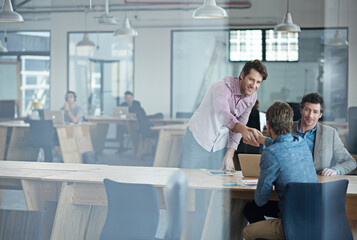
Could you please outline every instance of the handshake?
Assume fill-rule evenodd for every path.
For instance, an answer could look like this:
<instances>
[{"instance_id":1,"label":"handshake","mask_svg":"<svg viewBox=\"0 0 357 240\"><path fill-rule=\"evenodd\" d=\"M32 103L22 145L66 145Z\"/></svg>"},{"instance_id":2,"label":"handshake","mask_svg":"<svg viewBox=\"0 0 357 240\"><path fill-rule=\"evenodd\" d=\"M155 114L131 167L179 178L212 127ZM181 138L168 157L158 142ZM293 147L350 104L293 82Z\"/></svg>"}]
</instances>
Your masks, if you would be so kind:
<instances>
[{"instance_id":1,"label":"handshake","mask_svg":"<svg viewBox=\"0 0 357 240\"><path fill-rule=\"evenodd\" d=\"M266 137L262 135L262 133L256 129L247 127L245 125L245 129L241 129L243 130L240 132L242 134L243 142L250 145L254 146L259 147L259 144L265 144L265 141Z\"/></svg>"}]
</instances>

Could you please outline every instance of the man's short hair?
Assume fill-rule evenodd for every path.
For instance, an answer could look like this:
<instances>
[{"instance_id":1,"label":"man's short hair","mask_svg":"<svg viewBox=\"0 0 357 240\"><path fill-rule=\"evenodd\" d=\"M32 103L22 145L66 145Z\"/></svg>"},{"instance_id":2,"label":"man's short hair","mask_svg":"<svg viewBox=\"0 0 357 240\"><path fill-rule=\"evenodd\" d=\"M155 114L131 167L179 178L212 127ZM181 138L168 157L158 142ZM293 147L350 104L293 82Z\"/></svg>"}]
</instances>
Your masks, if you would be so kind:
<instances>
[{"instance_id":1,"label":"man's short hair","mask_svg":"<svg viewBox=\"0 0 357 240\"><path fill-rule=\"evenodd\" d=\"M293 109L286 103L281 101L277 101L269 107L266 113L266 118L269 123L270 126L277 135L284 135L290 133L293 123Z\"/></svg>"},{"instance_id":2,"label":"man's short hair","mask_svg":"<svg viewBox=\"0 0 357 240\"><path fill-rule=\"evenodd\" d=\"M251 69L254 69L262 75L264 81L265 80L266 80L268 75L266 67L260 60L253 60L255 61L250 61L246 62L242 70L242 71L244 74L244 76L248 75L250 73Z\"/></svg>"},{"instance_id":3,"label":"man's short hair","mask_svg":"<svg viewBox=\"0 0 357 240\"><path fill-rule=\"evenodd\" d=\"M320 104L321 109L321 113L323 112L324 106L324 100L322 96L315 92L307 94L302 98L300 105L300 108L304 110L305 104L306 103Z\"/></svg>"},{"instance_id":4,"label":"man's short hair","mask_svg":"<svg viewBox=\"0 0 357 240\"><path fill-rule=\"evenodd\" d=\"M127 91L123 94L125 95L129 95L133 96L133 93L131 91Z\"/></svg>"}]
</instances>

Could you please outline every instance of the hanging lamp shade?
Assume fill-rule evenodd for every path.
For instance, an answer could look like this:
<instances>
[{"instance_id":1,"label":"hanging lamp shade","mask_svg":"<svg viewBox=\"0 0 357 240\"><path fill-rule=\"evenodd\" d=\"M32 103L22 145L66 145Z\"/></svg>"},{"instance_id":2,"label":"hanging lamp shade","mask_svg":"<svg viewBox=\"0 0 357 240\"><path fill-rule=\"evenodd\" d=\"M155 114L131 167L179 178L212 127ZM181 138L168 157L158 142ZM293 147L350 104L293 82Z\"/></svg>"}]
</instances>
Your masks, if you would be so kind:
<instances>
[{"instance_id":1,"label":"hanging lamp shade","mask_svg":"<svg viewBox=\"0 0 357 240\"><path fill-rule=\"evenodd\" d=\"M2 44L2 41L0 41L0 52L8 52L7 48Z\"/></svg>"},{"instance_id":2,"label":"hanging lamp shade","mask_svg":"<svg viewBox=\"0 0 357 240\"><path fill-rule=\"evenodd\" d=\"M335 32L334 37L330 39L327 41L327 45L334 46L348 46L348 42L346 40L342 38L341 33L338 29Z\"/></svg>"},{"instance_id":3,"label":"hanging lamp shade","mask_svg":"<svg viewBox=\"0 0 357 240\"><path fill-rule=\"evenodd\" d=\"M292 33L301 32L301 30L299 26L293 23L292 17L290 12L287 12L283 19L282 23L279 24L274 27L274 31L277 32L290 32Z\"/></svg>"},{"instance_id":4,"label":"hanging lamp shade","mask_svg":"<svg viewBox=\"0 0 357 240\"><path fill-rule=\"evenodd\" d=\"M200 7L193 12L193 18L206 19L226 18L228 17L227 12L222 8L217 6L215 0L205 0L203 6Z\"/></svg>"},{"instance_id":5,"label":"hanging lamp shade","mask_svg":"<svg viewBox=\"0 0 357 240\"><path fill-rule=\"evenodd\" d=\"M128 18L126 16L123 22L122 27L116 30L113 35L115 36L124 37L135 37L139 34L138 33L135 29L131 28L130 22Z\"/></svg>"},{"instance_id":6,"label":"hanging lamp shade","mask_svg":"<svg viewBox=\"0 0 357 240\"><path fill-rule=\"evenodd\" d=\"M78 42L76 46L79 47L93 47L95 46L94 42L92 42L89 38L87 33L84 33L83 38L80 42Z\"/></svg>"},{"instance_id":7,"label":"hanging lamp shade","mask_svg":"<svg viewBox=\"0 0 357 240\"><path fill-rule=\"evenodd\" d=\"M14 11L10 0L4 0L3 6L1 11L0 14L0 22L17 23L17 22L19 23L24 22L24 20L22 16Z\"/></svg>"}]
</instances>

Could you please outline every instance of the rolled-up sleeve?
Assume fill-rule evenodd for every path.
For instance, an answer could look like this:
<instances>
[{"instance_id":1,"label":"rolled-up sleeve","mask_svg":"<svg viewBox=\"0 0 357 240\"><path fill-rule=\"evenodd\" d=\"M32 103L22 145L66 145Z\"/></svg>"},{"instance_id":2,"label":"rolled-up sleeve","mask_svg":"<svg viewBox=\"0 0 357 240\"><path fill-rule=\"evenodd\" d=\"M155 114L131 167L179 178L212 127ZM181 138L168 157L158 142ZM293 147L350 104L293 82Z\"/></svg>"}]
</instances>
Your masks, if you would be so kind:
<instances>
[{"instance_id":1,"label":"rolled-up sleeve","mask_svg":"<svg viewBox=\"0 0 357 240\"><path fill-rule=\"evenodd\" d=\"M260 164L260 175L258 180L258 184L255 193L255 201L258 206L262 206L266 204L269 200L273 187L273 184L277 177L279 170L278 161L274 155L270 151L266 150L262 153Z\"/></svg>"}]
</instances>

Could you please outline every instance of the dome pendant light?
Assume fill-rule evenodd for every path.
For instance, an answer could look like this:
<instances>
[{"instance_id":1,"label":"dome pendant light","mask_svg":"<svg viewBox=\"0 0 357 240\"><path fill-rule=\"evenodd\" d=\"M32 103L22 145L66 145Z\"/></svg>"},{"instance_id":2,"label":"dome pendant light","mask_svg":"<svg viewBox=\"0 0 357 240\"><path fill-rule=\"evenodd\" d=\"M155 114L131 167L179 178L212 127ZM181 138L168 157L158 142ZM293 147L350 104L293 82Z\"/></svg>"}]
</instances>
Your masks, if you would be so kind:
<instances>
[{"instance_id":1,"label":"dome pendant light","mask_svg":"<svg viewBox=\"0 0 357 240\"><path fill-rule=\"evenodd\" d=\"M95 46L94 42L91 41L88 36L87 29L87 12L85 9L85 32L81 41L77 43L76 47L93 47Z\"/></svg>"},{"instance_id":2,"label":"dome pendant light","mask_svg":"<svg viewBox=\"0 0 357 240\"><path fill-rule=\"evenodd\" d=\"M132 28L129 20L126 15L126 4L125 6L125 17L123 22L121 28L117 29L114 33L113 36L124 37L134 37L138 36L138 32L134 29Z\"/></svg>"},{"instance_id":3,"label":"dome pendant light","mask_svg":"<svg viewBox=\"0 0 357 240\"><path fill-rule=\"evenodd\" d=\"M4 0L3 6L1 11L0 14L0 22L17 23L21 23L25 21L21 15L14 11L10 0Z\"/></svg>"},{"instance_id":4,"label":"dome pendant light","mask_svg":"<svg viewBox=\"0 0 357 240\"><path fill-rule=\"evenodd\" d=\"M344 39L342 38L341 33L338 28L335 32L334 37L330 39L327 41L327 45L340 47L347 46L348 46L348 42ZM340 0L338 2L338 14L337 23L337 27L339 27L339 23L340 5Z\"/></svg>"},{"instance_id":5,"label":"dome pendant light","mask_svg":"<svg viewBox=\"0 0 357 240\"><path fill-rule=\"evenodd\" d=\"M193 12L193 18L206 19L228 18L227 12L222 8L217 6L215 0L204 0L204 4Z\"/></svg>"},{"instance_id":6,"label":"dome pendant light","mask_svg":"<svg viewBox=\"0 0 357 240\"><path fill-rule=\"evenodd\" d=\"M277 32L287 32L294 33L301 32L301 30L299 26L293 23L292 17L290 12L289 11L289 0L287 0L287 12L283 19L282 23L279 24L274 27L274 31Z\"/></svg>"}]
</instances>

